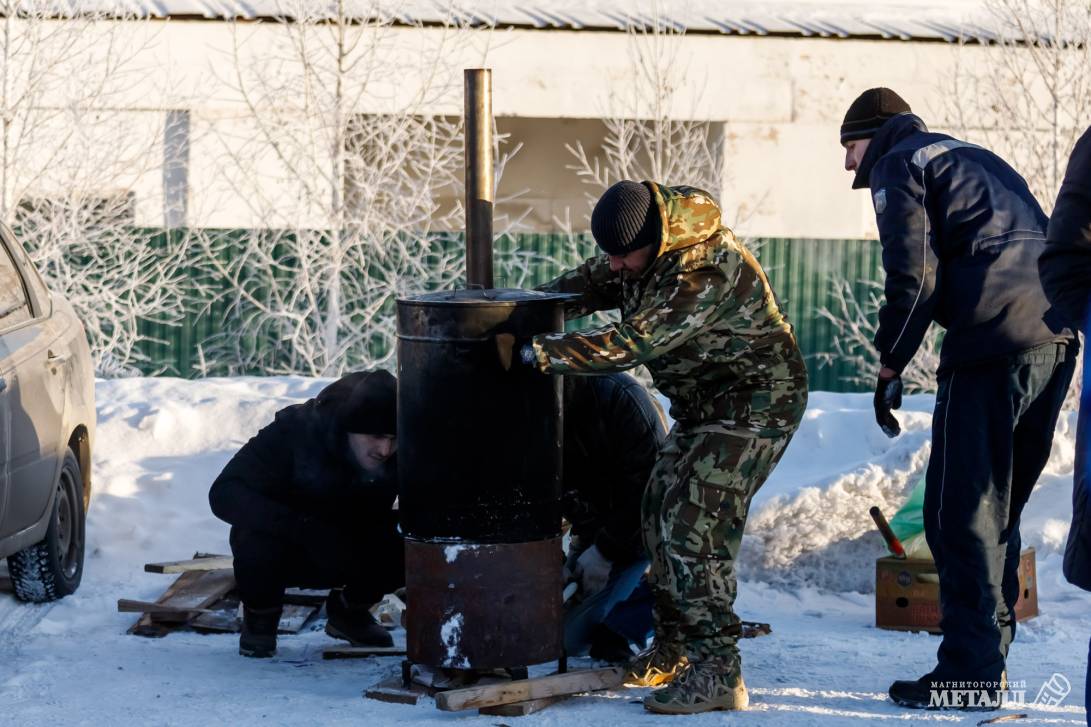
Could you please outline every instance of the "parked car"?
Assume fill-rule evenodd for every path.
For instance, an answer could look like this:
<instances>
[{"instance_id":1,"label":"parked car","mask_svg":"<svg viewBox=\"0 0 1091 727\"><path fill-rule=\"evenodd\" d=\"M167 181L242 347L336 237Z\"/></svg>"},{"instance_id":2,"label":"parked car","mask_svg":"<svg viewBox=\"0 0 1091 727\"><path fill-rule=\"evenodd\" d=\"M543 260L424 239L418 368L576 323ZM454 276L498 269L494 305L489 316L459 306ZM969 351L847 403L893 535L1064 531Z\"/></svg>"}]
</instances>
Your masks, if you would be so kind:
<instances>
[{"instance_id":1,"label":"parked car","mask_svg":"<svg viewBox=\"0 0 1091 727\"><path fill-rule=\"evenodd\" d=\"M84 329L67 300L49 290L10 229L0 224L0 558L6 557L15 595L22 600L38 602L54 600L74 592L80 584L83 570L86 513L91 492L91 456L95 419L93 366Z\"/></svg>"}]
</instances>

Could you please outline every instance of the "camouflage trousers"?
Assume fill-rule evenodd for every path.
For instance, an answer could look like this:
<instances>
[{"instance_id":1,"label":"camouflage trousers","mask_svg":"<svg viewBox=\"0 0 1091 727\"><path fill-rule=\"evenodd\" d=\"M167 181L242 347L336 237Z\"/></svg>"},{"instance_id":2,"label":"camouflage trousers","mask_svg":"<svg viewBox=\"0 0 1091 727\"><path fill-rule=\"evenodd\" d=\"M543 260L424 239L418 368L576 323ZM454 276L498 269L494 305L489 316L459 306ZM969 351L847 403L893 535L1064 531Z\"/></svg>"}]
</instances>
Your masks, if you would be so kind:
<instances>
[{"instance_id":1,"label":"camouflage trousers","mask_svg":"<svg viewBox=\"0 0 1091 727\"><path fill-rule=\"evenodd\" d=\"M652 560L649 578L655 597L656 640L673 645L692 661L717 660L733 671L741 668L736 644L740 621L733 609L737 589L735 568L751 499L777 464L797 427L798 418L777 437L761 437L751 432L713 423L690 427L674 426L652 471L642 504L643 538Z\"/></svg>"}]
</instances>

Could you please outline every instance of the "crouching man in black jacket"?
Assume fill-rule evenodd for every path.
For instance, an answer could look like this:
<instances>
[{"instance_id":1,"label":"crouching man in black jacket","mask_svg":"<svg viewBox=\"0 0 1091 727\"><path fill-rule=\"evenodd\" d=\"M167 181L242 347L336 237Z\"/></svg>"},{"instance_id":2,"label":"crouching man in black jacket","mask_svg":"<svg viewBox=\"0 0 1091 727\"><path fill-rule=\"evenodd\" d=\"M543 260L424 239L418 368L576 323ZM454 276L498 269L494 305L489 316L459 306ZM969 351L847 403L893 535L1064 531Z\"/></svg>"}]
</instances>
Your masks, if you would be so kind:
<instances>
[{"instance_id":1,"label":"crouching man in black jacket","mask_svg":"<svg viewBox=\"0 0 1091 727\"><path fill-rule=\"evenodd\" d=\"M396 379L386 371L352 373L326 387L316 398L283 409L235 454L211 487L209 498L213 514L231 524L230 538L236 579L245 612L239 650L244 656L269 657L275 653L277 630L286 587L332 588L327 603L327 634L362 645L392 646L392 638L372 617L368 608L404 584L404 551L393 506L397 494L396 449Z\"/></svg>"},{"instance_id":2,"label":"crouching man in black jacket","mask_svg":"<svg viewBox=\"0 0 1091 727\"><path fill-rule=\"evenodd\" d=\"M996 708L999 704L1008 648L1014 636L1021 512L1049 456L1055 424L1073 373L1078 346L1064 320L1051 314L1038 275L1038 260L1044 246L1047 219L1021 176L993 152L942 134L930 133L904 100L887 88L868 90L852 103L841 128L846 170L855 172L853 188L871 188L887 280L875 341L881 360L875 396L876 419L887 436L896 437L901 428L891 412L901 401L900 371L909 363L933 320L944 327L924 509L926 538L934 556L940 583L942 641L936 667L918 680L894 682L889 692L893 702L910 707Z\"/></svg>"}]
</instances>

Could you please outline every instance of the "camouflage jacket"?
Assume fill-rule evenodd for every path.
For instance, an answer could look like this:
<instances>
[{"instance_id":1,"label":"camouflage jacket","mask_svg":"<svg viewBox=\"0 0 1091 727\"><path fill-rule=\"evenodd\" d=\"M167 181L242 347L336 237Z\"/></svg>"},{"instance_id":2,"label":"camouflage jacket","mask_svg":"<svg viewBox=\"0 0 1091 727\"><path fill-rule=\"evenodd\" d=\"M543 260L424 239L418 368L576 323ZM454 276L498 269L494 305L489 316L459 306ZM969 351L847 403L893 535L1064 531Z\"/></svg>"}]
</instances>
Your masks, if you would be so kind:
<instances>
[{"instance_id":1,"label":"camouflage jacket","mask_svg":"<svg viewBox=\"0 0 1091 727\"><path fill-rule=\"evenodd\" d=\"M757 260L721 221L720 211L709 194L692 187L666 187L648 181L664 222L659 252L649 268L636 280L610 271L606 255L595 257L540 288L581 295L567 304L566 318L577 318L598 310L620 309L622 321L592 330L534 336L533 347L541 371L560 374L589 374L624 370L643 364L648 368L658 389L671 401L671 416L684 425L721 422L730 427L773 437L799 420L806 398L806 370L793 333Z\"/></svg>"}]
</instances>

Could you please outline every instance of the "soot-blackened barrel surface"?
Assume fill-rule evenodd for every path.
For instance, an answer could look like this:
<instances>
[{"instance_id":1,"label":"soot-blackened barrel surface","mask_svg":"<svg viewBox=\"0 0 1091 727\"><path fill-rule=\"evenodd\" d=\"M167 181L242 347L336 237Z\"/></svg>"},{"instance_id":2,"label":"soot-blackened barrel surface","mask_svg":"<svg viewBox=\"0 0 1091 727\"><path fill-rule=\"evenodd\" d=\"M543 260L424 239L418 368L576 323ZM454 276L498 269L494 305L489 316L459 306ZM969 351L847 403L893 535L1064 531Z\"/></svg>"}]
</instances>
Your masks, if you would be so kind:
<instances>
[{"instance_id":1,"label":"soot-blackened barrel surface","mask_svg":"<svg viewBox=\"0 0 1091 727\"><path fill-rule=\"evenodd\" d=\"M548 376L516 362L506 371L498 354L496 337L504 333L514 337L513 357L518 358L518 347L537 333L563 331L563 297L534 291L495 290L442 291L398 300L398 447L401 526L406 537L424 540L447 539L491 543L518 543L555 537L560 528L562 425L561 377Z\"/></svg>"}]
</instances>

